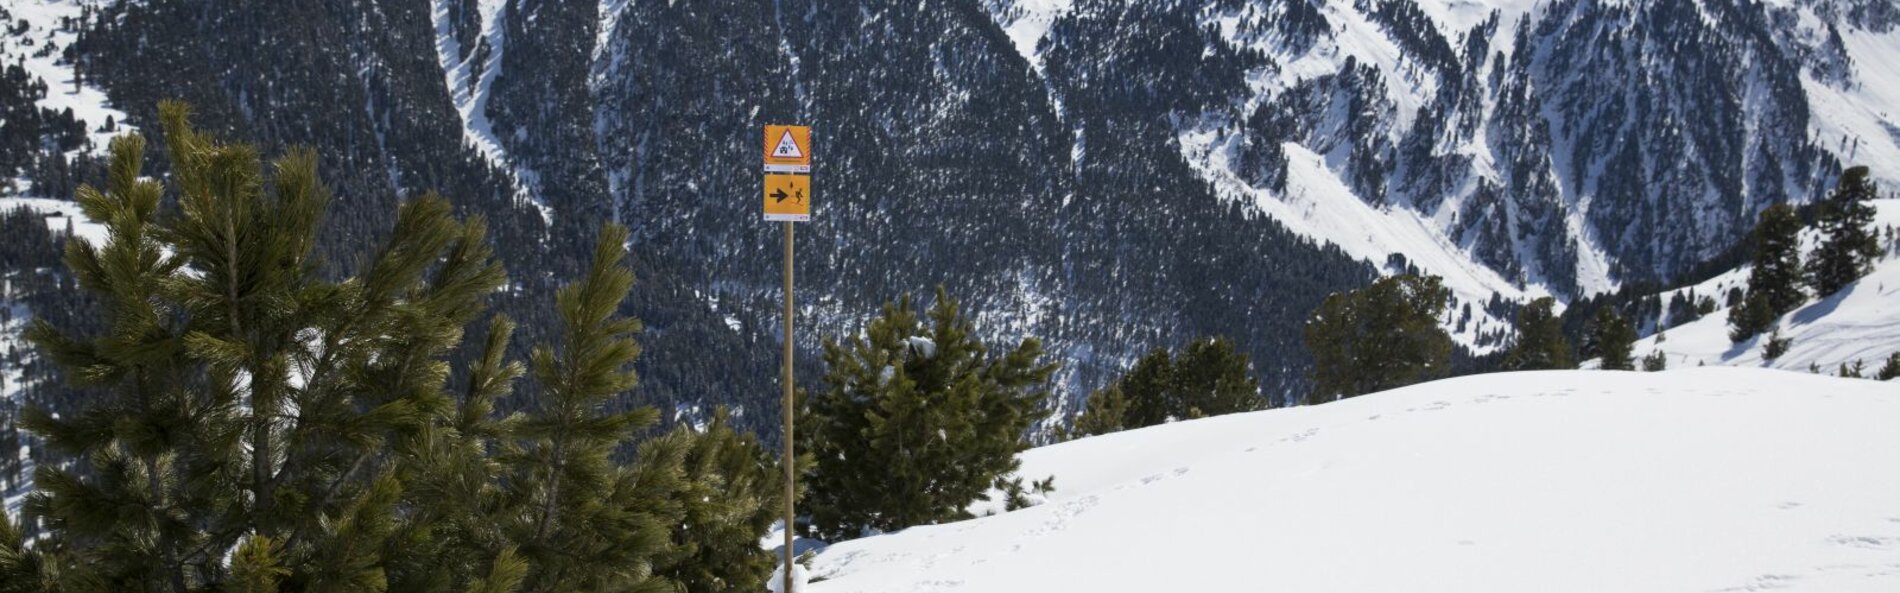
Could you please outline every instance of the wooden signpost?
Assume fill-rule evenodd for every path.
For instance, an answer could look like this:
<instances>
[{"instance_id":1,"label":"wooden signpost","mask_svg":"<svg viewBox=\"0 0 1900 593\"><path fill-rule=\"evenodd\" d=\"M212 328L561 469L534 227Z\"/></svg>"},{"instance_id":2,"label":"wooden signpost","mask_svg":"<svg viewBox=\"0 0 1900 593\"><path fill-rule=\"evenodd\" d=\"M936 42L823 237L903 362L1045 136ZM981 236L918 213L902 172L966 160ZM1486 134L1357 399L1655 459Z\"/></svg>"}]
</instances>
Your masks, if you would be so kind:
<instances>
[{"instance_id":1,"label":"wooden signpost","mask_svg":"<svg viewBox=\"0 0 1900 593\"><path fill-rule=\"evenodd\" d=\"M812 163L811 128L806 126L766 125L764 137L764 155L763 212L764 220L781 222L783 226L784 314L783 385L782 417L783 421L782 462L785 480L783 529L784 533L782 593L794 592L795 459L794 448L794 308L793 301L794 279L794 223L811 221L813 196L810 175Z\"/></svg>"}]
</instances>

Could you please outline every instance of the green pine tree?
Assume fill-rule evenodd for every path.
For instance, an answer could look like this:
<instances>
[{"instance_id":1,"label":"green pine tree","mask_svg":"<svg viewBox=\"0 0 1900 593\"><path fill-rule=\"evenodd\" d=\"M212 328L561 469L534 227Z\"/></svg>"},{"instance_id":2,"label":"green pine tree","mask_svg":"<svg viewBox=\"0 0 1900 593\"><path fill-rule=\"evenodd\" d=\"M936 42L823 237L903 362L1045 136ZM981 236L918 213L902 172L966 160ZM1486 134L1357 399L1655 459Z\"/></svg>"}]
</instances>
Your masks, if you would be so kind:
<instances>
[{"instance_id":1,"label":"green pine tree","mask_svg":"<svg viewBox=\"0 0 1900 593\"><path fill-rule=\"evenodd\" d=\"M1793 338L1783 337L1779 326L1773 328L1768 338L1763 344L1763 360L1772 361L1777 359L1788 351L1792 344ZM1811 369L1818 373L1818 368Z\"/></svg>"},{"instance_id":2,"label":"green pine tree","mask_svg":"<svg viewBox=\"0 0 1900 593\"><path fill-rule=\"evenodd\" d=\"M202 589L379 590L388 587L390 569L409 548L400 544L404 455L393 455L450 408L447 355L459 345L461 328L482 312L486 295L503 281L478 232L451 220L447 203L430 195L402 205L388 239L357 277L335 282L322 279L311 252L329 192L317 180L315 155L298 149L277 160L267 183L254 148L215 141L191 129L185 106L171 102L160 106L178 195L176 215L157 217L161 185L137 179L143 144L136 136L115 140L108 193L83 188L77 197L93 218L108 222L108 239L100 249L71 241L67 261L84 286L107 302L108 334L76 337L41 323L31 337L81 384L106 393L81 414L61 419L39 412L28 420L52 445L85 456L87 468L41 468L41 491L28 504L92 582L109 589L183 592Z\"/></svg>"},{"instance_id":3,"label":"green pine tree","mask_svg":"<svg viewBox=\"0 0 1900 593\"><path fill-rule=\"evenodd\" d=\"M1656 350L1642 358L1642 370L1646 372L1656 372L1666 370L1668 361L1667 356L1662 350Z\"/></svg>"},{"instance_id":4,"label":"green pine tree","mask_svg":"<svg viewBox=\"0 0 1900 593\"><path fill-rule=\"evenodd\" d=\"M1439 277L1402 275L1384 278L1361 290L1329 296L1310 317L1304 329L1305 342L1315 361L1312 376L1315 385L1306 402L1319 403L1396 388L1449 375L1452 339L1439 325L1450 295Z\"/></svg>"},{"instance_id":5,"label":"green pine tree","mask_svg":"<svg viewBox=\"0 0 1900 593\"><path fill-rule=\"evenodd\" d=\"M1875 212L1870 202L1878 197L1876 184L1872 181L1867 167L1857 166L1845 170L1836 189L1821 205L1817 225L1823 238L1807 270L1809 285L1822 297L1832 295L1866 274L1882 250L1871 226Z\"/></svg>"},{"instance_id":6,"label":"green pine tree","mask_svg":"<svg viewBox=\"0 0 1900 593\"><path fill-rule=\"evenodd\" d=\"M1543 297L1534 301L1520 310L1517 320L1518 339L1506 353L1502 369L1507 370L1542 370L1574 368L1576 364L1572 357L1569 343L1562 333L1561 321L1553 312L1555 301L1552 297Z\"/></svg>"},{"instance_id":7,"label":"green pine tree","mask_svg":"<svg viewBox=\"0 0 1900 593\"><path fill-rule=\"evenodd\" d=\"M1172 397L1178 418L1189 419L1260 410L1267 406L1252 372L1252 364L1247 355L1239 350L1232 338L1212 337L1192 341L1174 361Z\"/></svg>"},{"instance_id":8,"label":"green pine tree","mask_svg":"<svg viewBox=\"0 0 1900 593\"><path fill-rule=\"evenodd\" d=\"M639 321L617 315L635 280L624 264L628 230L612 224L601 231L589 270L582 279L559 290L555 304L561 323L561 342L534 347L530 364L535 383L529 412L510 421L501 460L503 465L502 528L529 567L521 588L522 592L669 591L674 585L654 575L655 559L668 551L672 517L663 506L679 487L683 449L646 451L635 468L621 468L611 461L614 450L657 421L657 412L648 406L627 412L610 411L610 405L637 384L631 366L641 350L632 337L641 327Z\"/></svg>"},{"instance_id":9,"label":"green pine tree","mask_svg":"<svg viewBox=\"0 0 1900 593\"><path fill-rule=\"evenodd\" d=\"M825 390L805 395L800 450L809 451L815 461L807 481L811 495L801 507L810 513L809 531L824 540L852 539L870 531L886 531L971 517L967 507L1010 476L1018 467L1017 454L1028 447L1027 430L1046 414L1047 384L1057 365L1045 361L1040 341L1028 337L1011 351L993 353L973 336L971 322L941 288L924 324L908 295L884 307L859 336L824 343Z\"/></svg>"},{"instance_id":10,"label":"green pine tree","mask_svg":"<svg viewBox=\"0 0 1900 593\"><path fill-rule=\"evenodd\" d=\"M1120 424L1125 428L1137 428L1162 424L1183 417L1184 409L1169 395L1178 381L1172 353L1164 348L1156 348L1136 361L1134 365L1116 382L1127 401L1127 410Z\"/></svg>"},{"instance_id":11,"label":"green pine tree","mask_svg":"<svg viewBox=\"0 0 1900 593\"><path fill-rule=\"evenodd\" d=\"M682 425L644 448L676 440L683 451L684 476L679 493L670 498L679 502L681 516L674 524L671 549L657 563L656 574L678 584L683 593L710 593L763 590L777 562L777 555L760 545L760 538L781 516L784 493L783 473L774 453L763 448L754 437L731 429L729 412L721 407L704 430ZM642 460L653 456L650 450L641 454Z\"/></svg>"},{"instance_id":12,"label":"green pine tree","mask_svg":"<svg viewBox=\"0 0 1900 593\"><path fill-rule=\"evenodd\" d=\"M1597 346L1601 363L1599 368L1606 370L1634 370L1632 355L1633 345L1638 336L1631 322L1622 317L1611 307L1602 307L1599 311L1594 321L1595 336L1593 341Z\"/></svg>"},{"instance_id":13,"label":"green pine tree","mask_svg":"<svg viewBox=\"0 0 1900 593\"><path fill-rule=\"evenodd\" d=\"M1851 366L1845 362L1841 363L1836 376L1843 378L1864 378L1864 374L1865 366L1864 361L1857 359Z\"/></svg>"},{"instance_id":14,"label":"green pine tree","mask_svg":"<svg viewBox=\"0 0 1900 593\"><path fill-rule=\"evenodd\" d=\"M1177 357L1164 349L1155 349L1137 361L1127 372L1104 389L1092 394L1074 429L1076 436L1087 436L1161 424L1172 421L1215 416L1263 409L1267 403L1260 393L1248 356L1239 350L1231 339L1223 337L1206 337L1190 342Z\"/></svg>"},{"instance_id":15,"label":"green pine tree","mask_svg":"<svg viewBox=\"0 0 1900 593\"><path fill-rule=\"evenodd\" d=\"M1072 437L1076 438L1114 433L1127 429L1125 422L1130 404L1119 382L1115 382L1105 388L1092 392L1086 401L1083 412L1078 415L1068 433Z\"/></svg>"},{"instance_id":16,"label":"green pine tree","mask_svg":"<svg viewBox=\"0 0 1900 593\"><path fill-rule=\"evenodd\" d=\"M59 564L56 560L49 562L43 545L37 549L29 544L25 533L16 526L7 512L0 510L0 593L47 593L54 590L57 580L53 572Z\"/></svg>"},{"instance_id":17,"label":"green pine tree","mask_svg":"<svg viewBox=\"0 0 1900 593\"><path fill-rule=\"evenodd\" d=\"M1751 237L1751 246L1754 252L1746 299L1729 313L1730 340L1739 343L1767 330L1779 317L1799 307L1807 299L1802 290L1802 271L1799 236L1802 225L1794 209L1786 204L1776 204L1762 211Z\"/></svg>"},{"instance_id":18,"label":"green pine tree","mask_svg":"<svg viewBox=\"0 0 1900 593\"><path fill-rule=\"evenodd\" d=\"M1896 352L1891 354L1882 367L1877 373L1876 378L1882 381L1889 381L1900 377L1900 352Z\"/></svg>"}]
</instances>

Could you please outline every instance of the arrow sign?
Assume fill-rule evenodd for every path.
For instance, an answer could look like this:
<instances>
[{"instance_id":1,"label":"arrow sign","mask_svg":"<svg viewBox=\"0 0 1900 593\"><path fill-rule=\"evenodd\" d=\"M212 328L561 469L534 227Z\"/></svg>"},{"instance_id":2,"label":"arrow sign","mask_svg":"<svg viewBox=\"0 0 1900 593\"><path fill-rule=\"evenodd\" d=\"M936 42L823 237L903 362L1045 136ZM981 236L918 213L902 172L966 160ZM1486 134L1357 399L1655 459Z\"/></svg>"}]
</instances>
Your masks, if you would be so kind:
<instances>
[{"instance_id":1,"label":"arrow sign","mask_svg":"<svg viewBox=\"0 0 1900 593\"><path fill-rule=\"evenodd\" d=\"M785 221L806 222L810 220L812 212L810 201L811 191L810 177L805 175L791 175L769 174L765 176L763 191L764 217L766 221Z\"/></svg>"}]
</instances>

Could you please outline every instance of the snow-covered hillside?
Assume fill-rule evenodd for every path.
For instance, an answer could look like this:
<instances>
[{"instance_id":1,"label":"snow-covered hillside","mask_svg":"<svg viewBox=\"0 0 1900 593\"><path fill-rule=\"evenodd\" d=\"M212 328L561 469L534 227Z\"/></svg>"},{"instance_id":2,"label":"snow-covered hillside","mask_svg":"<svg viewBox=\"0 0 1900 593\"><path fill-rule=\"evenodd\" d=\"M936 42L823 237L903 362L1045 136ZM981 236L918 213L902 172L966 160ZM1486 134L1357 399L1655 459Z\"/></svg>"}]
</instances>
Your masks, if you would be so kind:
<instances>
[{"instance_id":1,"label":"snow-covered hillside","mask_svg":"<svg viewBox=\"0 0 1900 593\"><path fill-rule=\"evenodd\" d=\"M812 590L821 593L891 592L1407 591L1486 592L1900 591L1900 385L1760 369L1711 368L1649 373L1582 371L1497 374L1441 381L1329 404L1185 422L1038 448L1023 455L1025 476L1054 475L1058 491L1039 507L964 522L925 527L834 545L815 559Z\"/></svg>"},{"instance_id":2,"label":"snow-covered hillside","mask_svg":"<svg viewBox=\"0 0 1900 593\"><path fill-rule=\"evenodd\" d=\"M106 4L101 0L9 0L6 10L18 20L7 25L9 35L0 36L0 54L14 56L31 75L45 82L48 87L48 94L37 102L39 107L57 111L70 110L75 118L87 124L93 151L102 153L112 136L135 130L126 124L127 114L112 107L103 91L89 81L82 80L75 84L75 74L71 63L65 59L65 50L77 37L77 21L86 8ZM115 126L109 130L104 127L109 120Z\"/></svg>"},{"instance_id":3,"label":"snow-covered hillside","mask_svg":"<svg viewBox=\"0 0 1900 593\"><path fill-rule=\"evenodd\" d=\"M1810 200L1830 185L1840 165L1869 164L1888 186L1900 178L1899 68L1883 57L1900 50L1900 10L1884 0L1803 0L1674 2L1607 0L1248 0L1221 2L1182 0L1152 10L1190 13L1211 36L1202 49L1203 65L1245 63L1244 85L1205 110L1173 113L1181 155L1219 194L1377 266L1396 253L1445 282L1462 301L1556 295L1561 299L1615 290L1627 280L1662 281L1728 248L1767 203ZM1066 0L989 0L989 12L1033 69L1044 76L1048 48L1077 43L1075 22L1104 21L1130 45L1162 43L1137 32L1155 19L1136 3L1079 6Z\"/></svg>"},{"instance_id":4,"label":"snow-covered hillside","mask_svg":"<svg viewBox=\"0 0 1900 593\"><path fill-rule=\"evenodd\" d=\"M1784 337L1793 339L1789 350L1773 361L1762 360L1765 335L1736 344L1728 339L1727 308L1719 309L1691 323L1668 328L1659 335L1651 335L1636 342L1633 352L1636 357L1662 351L1673 369L1685 366L1753 366L1805 371L1812 368L1833 374L1843 364L1865 363L1870 371L1879 368L1890 354L1900 350L1900 254L1889 249L1869 275L1833 296L1814 300L1781 318L1778 324ZM1746 288L1750 270L1746 265L1699 284L1662 293L1659 297L1666 302L1677 294L1691 292L1721 300L1732 288ZM1900 200L1875 200L1878 213L1874 222L1875 229L1900 228ZM1810 252L1821 239L1812 228L1803 234L1803 243Z\"/></svg>"}]
</instances>

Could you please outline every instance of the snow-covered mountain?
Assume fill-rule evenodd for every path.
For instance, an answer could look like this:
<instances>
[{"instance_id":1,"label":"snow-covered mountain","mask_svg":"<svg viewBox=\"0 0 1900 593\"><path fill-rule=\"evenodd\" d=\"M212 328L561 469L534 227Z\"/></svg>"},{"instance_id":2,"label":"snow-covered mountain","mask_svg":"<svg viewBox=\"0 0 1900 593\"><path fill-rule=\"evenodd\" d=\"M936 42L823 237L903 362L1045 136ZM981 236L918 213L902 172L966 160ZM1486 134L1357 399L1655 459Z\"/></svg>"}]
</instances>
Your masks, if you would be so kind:
<instances>
[{"instance_id":1,"label":"snow-covered mountain","mask_svg":"<svg viewBox=\"0 0 1900 593\"><path fill-rule=\"evenodd\" d=\"M1625 280L1662 281L1722 251L1767 203L1810 200L1847 163L1873 164L1890 187L1900 177L1899 72L1885 57L1900 51L1900 10L1887 1L1602 0L1245 0L1142 2L1043 0L993 0L990 7L1021 53L1047 78L1046 55L1077 45L1136 42L1158 14L1178 15L1211 32L1200 43L1203 63L1230 62L1241 72L1219 102L1174 111L1179 147L1189 163L1223 195L1369 262L1400 253L1468 297L1589 294L1613 289ZM1153 59L1138 42L1118 60ZM1077 129L1077 153L1086 151L1085 130Z\"/></svg>"},{"instance_id":2,"label":"snow-covered mountain","mask_svg":"<svg viewBox=\"0 0 1900 593\"><path fill-rule=\"evenodd\" d=\"M1878 592L1900 588L1900 453L1900 386L1761 369L1709 368L1650 373L1583 371L1496 374L1440 381L1333 403L1184 422L1069 442L1024 453L1023 475L1054 475L1057 490L1040 506L963 522L923 527L836 544L815 557L810 590L817 593L1090 591L1104 593L1164 591L1652 592L1717 591Z\"/></svg>"},{"instance_id":3,"label":"snow-covered mountain","mask_svg":"<svg viewBox=\"0 0 1900 593\"><path fill-rule=\"evenodd\" d=\"M1869 163L1889 188L1900 178L1900 69L1883 57L1900 52L1900 11L1888 0L961 0L843 4L822 0L652 2L520 0L310 0L288 13L267 4L8 0L7 60L51 89L27 105L73 110L79 129L26 163L0 162L17 195L56 199L97 176L103 117L150 132L158 99L185 98L208 129L275 148L313 144L338 197L323 245L330 260L345 263L383 232L393 202L435 188L490 221L520 292L502 308L525 322L524 340L535 339L547 291L575 266L600 221L633 226L640 282L633 312L652 328L641 366L645 402L681 409L733 402L773 418L777 230L756 220L758 126L793 121L817 125L817 221L800 231L801 350L810 364L821 337L849 332L886 299L943 285L976 312L987 338L1041 337L1063 361L1064 409L1143 352L1209 334L1231 334L1253 357L1268 393L1279 399L1305 389L1301 323L1326 294L1363 285L1375 274L1415 270L1443 276L1457 298L1446 324L1468 350L1482 354L1506 343L1511 301L1550 293L1564 299L1638 281L1665 283L1737 243L1764 204L1814 199L1846 163Z\"/></svg>"}]
</instances>

